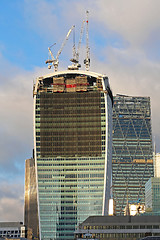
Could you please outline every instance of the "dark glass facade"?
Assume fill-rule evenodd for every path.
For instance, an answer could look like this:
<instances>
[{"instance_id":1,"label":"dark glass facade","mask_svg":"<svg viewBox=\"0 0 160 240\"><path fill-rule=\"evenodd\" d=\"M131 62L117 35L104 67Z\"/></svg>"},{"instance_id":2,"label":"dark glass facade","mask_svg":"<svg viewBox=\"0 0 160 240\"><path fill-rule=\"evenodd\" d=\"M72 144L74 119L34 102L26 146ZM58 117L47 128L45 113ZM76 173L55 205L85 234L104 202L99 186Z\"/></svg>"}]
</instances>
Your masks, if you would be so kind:
<instances>
[{"instance_id":1,"label":"dark glass facade","mask_svg":"<svg viewBox=\"0 0 160 240\"><path fill-rule=\"evenodd\" d=\"M60 94L58 93L53 94L51 93L41 93L40 96L40 146L41 156L45 157L56 156L75 156L75 154L78 156L101 156L101 104L101 91L92 92L88 92L80 93L80 92Z\"/></svg>"},{"instance_id":2,"label":"dark glass facade","mask_svg":"<svg viewBox=\"0 0 160 240\"><path fill-rule=\"evenodd\" d=\"M79 223L91 215L104 215L108 210L108 202L110 190L111 172L112 136L112 95L109 87L108 78L101 77L97 74L83 72L79 73L69 71L61 74L56 73L51 76L47 76L39 79L34 87L34 106L35 110L34 123L34 137L37 178L40 231L40 235L41 239L66 239L70 240L74 238L74 232Z\"/></svg>"},{"instance_id":3,"label":"dark glass facade","mask_svg":"<svg viewBox=\"0 0 160 240\"><path fill-rule=\"evenodd\" d=\"M126 205L127 199L134 202L141 198L141 202L144 203L145 201L145 184L149 178L153 176L153 164L152 141L151 118L150 101L150 97L134 97L119 95L114 96L113 119L113 138L112 161L112 172L113 196L115 203L116 214L120 214L123 215L123 212Z\"/></svg>"}]
</instances>

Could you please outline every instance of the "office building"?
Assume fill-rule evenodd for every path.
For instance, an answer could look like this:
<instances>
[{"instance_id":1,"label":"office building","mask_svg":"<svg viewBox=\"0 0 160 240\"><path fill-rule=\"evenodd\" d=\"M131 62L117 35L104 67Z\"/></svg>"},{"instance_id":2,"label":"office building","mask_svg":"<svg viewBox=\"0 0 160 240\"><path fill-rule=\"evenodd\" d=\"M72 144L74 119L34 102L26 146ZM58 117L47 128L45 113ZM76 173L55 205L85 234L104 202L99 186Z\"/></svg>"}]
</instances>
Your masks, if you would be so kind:
<instances>
[{"instance_id":1,"label":"office building","mask_svg":"<svg viewBox=\"0 0 160 240\"><path fill-rule=\"evenodd\" d=\"M160 216L92 216L88 218L87 218L84 222L80 224L78 228L75 232L75 239L79 240L86 239L93 240L91 239L100 240L133 240L148 236L160 236Z\"/></svg>"},{"instance_id":2,"label":"office building","mask_svg":"<svg viewBox=\"0 0 160 240\"><path fill-rule=\"evenodd\" d=\"M154 151L153 155L154 163L154 177L158 177L159 179L160 175L160 153L155 153Z\"/></svg>"},{"instance_id":3,"label":"office building","mask_svg":"<svg viewBox=\"0 0 160 240\"><path fill-rule=\"evenodd\" d=\"M9 238L27 238L27 229L25 225L21 222L0 222L0 238L4 238L2 239Z\"/></svg>"},{"instance_id":4,"label":"office building","mask_svg":"<svg viewBox=\"0 0 160 240\"><path fill-rule=\"evenodd\" d=\"M152 137L151 122L150 97L137 97L121 95L117 95L114 97L113 116L113 140L112 163L112 176L113 184L112 188L113 192L113 196L115 203L116 214L122 215L127 202L127 200L135 204L140 198L143 205L145 202L145 184L151 176L153 178L153 164Z\"/></svg>"},{"instance_id":5,"label":"office building","mask_svg":"<svg viewBox=\"0 0 160 240\"><path fill-rule=\"evenodd\" d=\"M160 178L153 177L149 179L145 185L145 202L146 210L147 210L153 214L160 214Z\"/></svg>"},{"instance_id":6,"label":"office building","mask_svg":"<svg viewBox=\"0 0 160 240\"><path fill-rule=\"evenodd\" d=\"M36 180L35 165L35 161L32 157L31 159L27 159L25 162L25 194L24 213L24 221L25 227L26 225L28 229L32 229L33 238L38 238L38 217L37 198L37 193Z\"/></svg>"},{"instance_id":7,"label":"office building","mask_svg":"<svg viewBox=\"0 0 160 240\"><path fill-rule=\"evenodd\" d=\"M55 72L38 78L33 90L34 100L34 146L36 165L38 196L39 222L40 239L73 239L75 228L90 215L104 215L108 213L108 204L110 195L111 175L112 153L112 109L113 99L107 76L87 71L77 70L67 70L62 72Z\"/></svg>"}]
</instances>

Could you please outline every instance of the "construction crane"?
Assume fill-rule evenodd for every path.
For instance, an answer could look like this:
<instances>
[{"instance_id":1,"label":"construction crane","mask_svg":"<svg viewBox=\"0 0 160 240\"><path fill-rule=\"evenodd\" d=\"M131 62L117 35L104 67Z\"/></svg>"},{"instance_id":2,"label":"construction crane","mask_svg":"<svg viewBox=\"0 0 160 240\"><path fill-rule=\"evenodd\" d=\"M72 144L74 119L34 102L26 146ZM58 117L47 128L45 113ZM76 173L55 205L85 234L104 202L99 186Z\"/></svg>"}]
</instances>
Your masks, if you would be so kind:
<instances>
[{"instance_id":1,"label":"construction crane","mask_svg":"<svg viewBox=\"0 0 160 240\"><path fill-rule=\"evenodd\" d=\"M55 43L49 47L48 48L49 52L51 56L51 59L47 60L46 63L46 64L50 64L48 66L49 69L51 69L53 65L54 67L55 72L58 71L58 66L59 62L58 58L59 60L59 55L60 55L66 43L66 42L68 39L72 31L75 27L74 25L73 25L68 32L61 46L61 47L56 56L56 58L54 58L54 56L51 50L51 49L55 44Z\"/></svg>"},{"instance_id":2,"label":"construction crane","mask_svg":"<svg viewBox=\"0 0 160 240\"><path fill-rule=\"evenodd\" d=\"M83 20L81 27L80 37L77 49L76 55L76 59L79 63L79 56L80 48L82 40L83 33L84 29L85 20Z\"/></svg>"},{"instance_id":3,"label":"construction crane","mask_svg":"<svg viewBox=\"0 0 160 240\"><path fill-rule=\"evenodd\" d=\"M89 11L86 11L86 59L84 61L86 71L89 71L90 61L90 56L89 41L88 26L88 17Z\"/></svg>"},{"instance_id":4,"label":"construction crane","mask_svg":"<svg viewBox=\"0 0 160 240\"><path fill-rule=\"evenodd\" d=\"M86 71L89 71L90 63L90 56L89 41L88 24L88 17L89 11L86 11L86 19L87 20L82 22L81 28L80 37L77 49L77 52L75 49L75 42L73 45L73 58L69 60L73 63L72 65L68 67L69 70L78 69L82 66L79 63L79 56L80 48L82 40L83 33L84 29L84 26L85 22L86 22L86 57L84 61Z\"/></svg>"},{"instance_id":5,"label":"construction crane","mask_svg":"<svg viewBox=\"0 0 160 240\"><path fill-rule=\"evenodd\" d=\"M73 50L73 58L69 60L73 63L71 66L68 66L68 69L72 70L75 69L79 69L81 66L81 64L79 64L79 58L80 48L82 40L84 28L85 21L83 19L81 27L80 36L78 44L77 51L76 50L75 43L75 39L74 37Z\"/></svg>"}]
</instances>

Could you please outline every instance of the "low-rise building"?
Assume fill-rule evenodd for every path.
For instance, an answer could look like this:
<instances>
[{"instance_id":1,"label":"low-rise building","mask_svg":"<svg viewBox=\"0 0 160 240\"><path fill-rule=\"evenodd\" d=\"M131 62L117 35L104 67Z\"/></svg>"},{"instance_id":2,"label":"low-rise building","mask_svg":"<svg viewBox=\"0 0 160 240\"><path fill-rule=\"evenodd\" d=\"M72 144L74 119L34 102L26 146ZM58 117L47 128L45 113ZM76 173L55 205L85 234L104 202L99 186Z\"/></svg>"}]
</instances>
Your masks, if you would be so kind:
<instances>
[{"instance_id":1,"label":"low-rise building","mask_svg":"<svg viewBox=\"0 0 160 240\"><path fill-rule=\"evenodd\" d=\"M25 226L22 222L0 222L0 238L26 238L27 236L27 230Z\"/></svg>"},{"instance_id":2,"label":"low-rise building","mask_svg":"<svg viewBox=\"0 0 160 240\"><path fill-rule=\"evenodd\" d=\"M147 216L144 215L140 216L91 216L84 221L84 222L80 224L78 228L75 232L75 239L77 240L86 239L86 238L91 240L92 239L105 240L110 239L119 240L123 239L128 240L133 240L142 238L148 236L160 236L160 216Z\"/></svg>"}]
</instances>

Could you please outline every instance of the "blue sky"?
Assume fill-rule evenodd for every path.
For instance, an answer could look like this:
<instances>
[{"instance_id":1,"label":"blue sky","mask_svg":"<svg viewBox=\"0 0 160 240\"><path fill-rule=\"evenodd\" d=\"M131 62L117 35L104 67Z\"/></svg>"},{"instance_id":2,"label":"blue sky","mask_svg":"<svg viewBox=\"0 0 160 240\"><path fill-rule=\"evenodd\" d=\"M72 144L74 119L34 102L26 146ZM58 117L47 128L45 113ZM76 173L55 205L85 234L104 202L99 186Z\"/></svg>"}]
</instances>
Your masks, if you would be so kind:
<instances>
[{"instance_id":1,"label":"blue sky","mask_svg":"<svg viewBox=\"0 0 160 240\"><path fill-rule=\"evenodd\" d=\"M1 43L2 53L5 58L12 63L26 70L32 70L36 64L39 65L41 56L41 51L43 52L46 50L41 48L45 45L44 44L45 40L33 29L27 21L27 17L25 13L25 2L18 0L13 1L9 0L10 1L1 1L0 15L0 27L2 35L1 36Z\"/></svg>"},{"instance_id":2,"label":"blue sky","mask_svg":"<svg viewBox=\"0 0 160 240\"><path fill-rule=\"evenodd\" d=\"M54 70L48 70L45 61L48 57L48 46L56 43L53 49L55 57L68 31L72 25L76 25L76 43L78 42L80 29L82 20L85 19L85 12L89 9L89 42L91 57L91 65L90 70L106 74L109 78L111 87L114 95L118 93L122 94L138 96L151 96L153 138L156 140L157 149L160 153L160 82L159 78L160 74L160 50L159 46L160 38L160 13L159 15L160 4L160 0L111 0L63 0L59 1L51 0L1 0L0 3L0 108L0 150L1 154L0 163L1 172L0 177L0 221L23 220L24 170L24 161L32 156L33 140L33 104L32 91L33 81L39 76ZM71 35L59 58L60 62L59 69L64 69L70 64L69 60L72 56L72 35ZM85 33L82 42L80 59L85 59Z\"/></svg>"}]
</instances>

